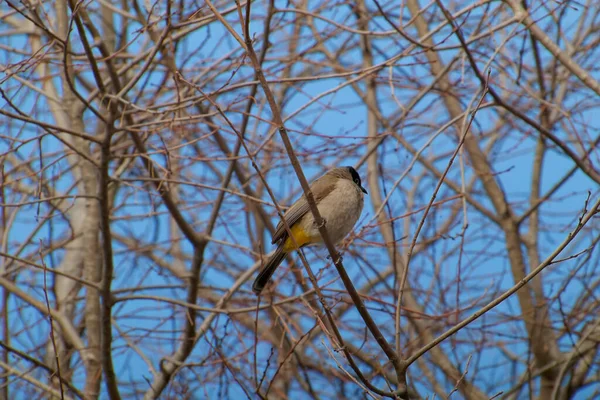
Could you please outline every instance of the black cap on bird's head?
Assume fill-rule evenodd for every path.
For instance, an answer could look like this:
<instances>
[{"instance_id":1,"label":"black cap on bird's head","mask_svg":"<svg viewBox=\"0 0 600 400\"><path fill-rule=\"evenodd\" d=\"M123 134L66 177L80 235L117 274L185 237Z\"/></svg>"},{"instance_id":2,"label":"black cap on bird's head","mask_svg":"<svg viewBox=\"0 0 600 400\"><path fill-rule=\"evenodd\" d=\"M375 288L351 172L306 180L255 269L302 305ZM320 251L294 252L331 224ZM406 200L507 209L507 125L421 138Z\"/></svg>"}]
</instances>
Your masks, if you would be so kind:
<instances>
[{"instance_id":1,"label":"black cap on bird's head","mask_svg":"<svg viewBox=\"0 0 600 400\"><path fill-rule=\"evenodd\" d=\"M359 175L355 169L351 166L349 166L345 168L347 168L351 176L353 182L358 185L361 190L366 194L368 194L368 193L365 188L362 187L361 183L361 179Z\"/></svg>"}]
</instances>

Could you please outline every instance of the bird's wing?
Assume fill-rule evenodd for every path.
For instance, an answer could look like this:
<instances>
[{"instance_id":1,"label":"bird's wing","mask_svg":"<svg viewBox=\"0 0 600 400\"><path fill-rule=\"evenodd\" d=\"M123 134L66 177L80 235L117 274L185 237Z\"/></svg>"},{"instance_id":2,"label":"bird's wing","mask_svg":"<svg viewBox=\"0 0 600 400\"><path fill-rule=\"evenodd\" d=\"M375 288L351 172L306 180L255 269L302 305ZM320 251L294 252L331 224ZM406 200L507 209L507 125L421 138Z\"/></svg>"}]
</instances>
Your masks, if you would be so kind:
<instances>
[{"instance_id":1,"label":"bird's wing","mask_svg":"<svg viewBox=\"0 0 600 400\"><path fill-rule=\"evenodd\" d=\"M304 193L288 210L283 217L289 227L293 225L308 212L310 212L309 205L305 198ZM326 196L334 189L335 185L329 181L329 185L322 177L314 181L311 186L311 190L317 203ZM272 238L273 245L283 239L287 238L288 234L282 221L280 219Z\"/></svg>"}]
</instances>

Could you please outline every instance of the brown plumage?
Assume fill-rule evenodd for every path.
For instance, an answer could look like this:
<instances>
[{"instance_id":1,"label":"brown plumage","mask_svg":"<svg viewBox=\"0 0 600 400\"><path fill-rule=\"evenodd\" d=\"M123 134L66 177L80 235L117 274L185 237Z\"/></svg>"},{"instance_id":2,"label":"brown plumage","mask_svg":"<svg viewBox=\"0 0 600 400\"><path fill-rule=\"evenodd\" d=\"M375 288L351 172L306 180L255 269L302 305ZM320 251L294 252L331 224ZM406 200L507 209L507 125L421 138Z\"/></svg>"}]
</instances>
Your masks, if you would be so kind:
<instances>
[{"instance_id":1,"label":"brown plumage","mask_svg":"<svg viewBox=\"0 0 600 400\"><path fill-rule=\"evenodd\" d=\"M334 243L340 242L352 229L360 216L364 204L363 193L368 193L361 185L361 181L357 172L351 167L333 168L310 185L321 216L326 220L326 225L329 236ZM292 232L295 241L290 238L282 220L278 224L272 239L273 244L277 243L278 247L265 264L253 284L253 291L259 294L288 253L300 247L323 242L307 202L303 194L286 212L283 217Z\"/></svg>"}]
</instances>

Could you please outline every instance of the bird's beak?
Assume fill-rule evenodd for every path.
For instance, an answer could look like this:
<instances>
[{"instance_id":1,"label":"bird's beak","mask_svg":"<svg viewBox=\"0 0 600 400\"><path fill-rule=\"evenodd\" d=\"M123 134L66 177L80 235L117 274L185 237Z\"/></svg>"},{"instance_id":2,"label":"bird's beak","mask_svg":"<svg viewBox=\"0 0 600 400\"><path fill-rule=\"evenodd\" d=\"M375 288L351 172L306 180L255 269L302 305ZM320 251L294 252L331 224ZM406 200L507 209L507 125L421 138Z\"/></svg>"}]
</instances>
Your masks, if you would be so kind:
<instances>
[{"instance_id":1,"label":"bird's beak","mask_svg":"<svg viewBox=\"0 0 600 400\"><path fill-rule=\"evenodd\" d=\"M366 194L368 194L367 190L363 187L361 185L360 187L361 191L365 193Z\"/></svg>"}]
</instances>

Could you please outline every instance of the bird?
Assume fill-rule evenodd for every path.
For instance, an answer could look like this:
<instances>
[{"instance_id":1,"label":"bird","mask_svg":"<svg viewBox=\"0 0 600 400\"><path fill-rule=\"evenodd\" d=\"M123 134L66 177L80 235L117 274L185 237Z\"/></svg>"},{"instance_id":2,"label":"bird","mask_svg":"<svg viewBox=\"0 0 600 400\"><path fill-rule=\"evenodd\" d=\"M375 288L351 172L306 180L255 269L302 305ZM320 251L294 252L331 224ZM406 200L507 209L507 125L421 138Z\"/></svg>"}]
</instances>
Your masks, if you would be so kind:
<instances>
[{"instance_id":1,"label":"bird","mask_svg":"<svg viewBox=\"0 0 600 400\"><path fill-rule=\"evenodd\" d=\"M361 215L364 204L364 194L369 194L362 185L360 176L354 168L350 166L332 168L309 185L320 213L326 224L328 235L332 242L337 244L345 238L351 231ZM284 213L283 218L289 227L294 239L290 237L282 220L277 226L272 238L272 244L277 244L277 248L267 261L255 280L252 287L254 293L259 295L277 268L284 259L288 253L306 246L324 243L308 203L303 195Z\"/></svg>"}]
</instances>

